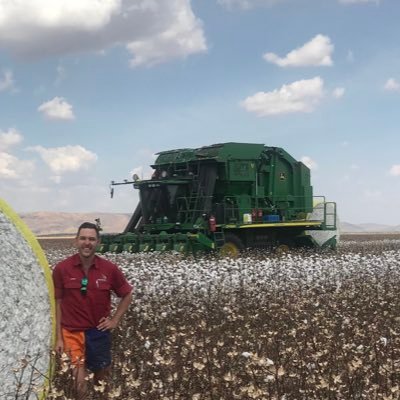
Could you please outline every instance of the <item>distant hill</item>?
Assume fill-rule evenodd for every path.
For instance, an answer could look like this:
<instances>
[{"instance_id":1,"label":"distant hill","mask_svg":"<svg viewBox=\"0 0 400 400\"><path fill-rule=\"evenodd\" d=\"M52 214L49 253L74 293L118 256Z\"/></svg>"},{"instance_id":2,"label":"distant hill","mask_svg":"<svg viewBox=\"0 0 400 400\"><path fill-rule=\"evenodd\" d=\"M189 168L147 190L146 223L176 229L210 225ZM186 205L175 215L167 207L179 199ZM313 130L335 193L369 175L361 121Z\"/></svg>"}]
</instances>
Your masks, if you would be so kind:
<instances>
[{"instance_id":1,"label":"distant hill","mask_svg":"<svg viewBox=\"0 0 400 400\"><path fill-rule=\"evenodd\" d=\"M366 232L366 230L362 227L359 225L349 223L345 222L341 222L340 224L340 228L341 232L346 232L359 233Z\"/></svg>"},{"instance_id":2,"label":"distant hill","mask_svg":"<svg viewBox=\"0 0 400 400\"><path fill-rule=\"evenodd\" d=\"M87 221L95 223L95 218L100 218L102 228L104 233L118 233L123 231L129 220L131 215L130 214L108 213L74 213L52 212L33 212L29 213L20 213L20 216L28 226L34 234L38 236L64 234L75 234L77 229L80 224Z\"/></svg>"},{"instance_id":3,"label":"distant hill","mask_svg":"<svg viewBox=\"0 0 400 400\"><path fill-rule=\"evenodd\" d=\"M74 213L52 212L32 212L19 214L35 235L39 236L43 235L75 234L78 226L84 221L95 222L95 218L100 218L104 233L117 233L122 232L129 221L131 215L122 213ZM353 224L346 222L341 222L340 227L342 233L387 232L400 232L400 225L394 226L370 223L357 224Z\"/></svg>"},{"instance_id":4,"label":"distant hill","mask_svg":"<svg viewBox=\"0 0 400 400\"><path fill-rule=\"evenodd\" d=\"M341 222L341 231L344 233L361 233L365 232L382 233L391 233L400 232L400 225L395 226L380 224L372 223L352 224L345 222Z\"/></svg>"},{"instance_id":5,"label":"distant hill","mask_svg":"<svg viewBox=\"0 0 400 400\"><path fill-rule=\"evenodd\" d=\"M372 223L368 224L364 223L359 225L361 227L367 231L371 232L400 232L400 226L392 226L380 224L374 224Z\"/></svg>"}]
</instances>

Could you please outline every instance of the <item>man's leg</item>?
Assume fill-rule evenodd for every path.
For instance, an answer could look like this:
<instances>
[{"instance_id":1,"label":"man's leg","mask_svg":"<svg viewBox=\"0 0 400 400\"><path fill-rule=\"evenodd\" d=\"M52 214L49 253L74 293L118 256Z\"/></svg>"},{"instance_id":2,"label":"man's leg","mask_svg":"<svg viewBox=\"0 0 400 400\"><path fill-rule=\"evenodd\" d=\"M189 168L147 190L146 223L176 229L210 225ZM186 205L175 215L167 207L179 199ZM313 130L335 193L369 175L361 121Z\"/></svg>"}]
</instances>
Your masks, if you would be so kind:
<instances>
[{"instance_id":1,"label":"man's leg","mask_svg":"<svg viewBox=\"0 0 400 400\"><path fill-rule=\"evenodd\" d=\"M87 392L87 372L85 366L85 339L84 332L71 332L63 328L62 330L64 345L64 349L70 360L74 385L73 389L76 400L84 400Z\"/></svg>"},{"instance_id":2,"label":"man's leg","mask_svg":"<svg viewBox=\"0 0 400 400\"><path fill-rule=\"evenodd\" d=\"M86 365L88 369L94 372L94 384L98 387L97 391L103 394L102 398L107 400L109 389L109 381L111 365L111 335L110 331L100 331L96 329L85 331L86 355Z\"/></svg>"},{"instance_id":3,"label":"man's leg","mask_svg":"<svg viewBox=\"0 0 400 400\"><path fill-rule=\"evenodd\" d=\"M87 379L86 381L87 373L84 364L77 364L74 368L73 372L75 388L75 396L77 400L84 400L86 396L87 392Z\"/></svg>"},{"instance_id":4,"label":"man's leg","mask_svg":"<svg viewBox=\"0 0 400 400\"><path fill-rule=\"evenodd\" d=\"M101 398L105 400L108 399L109 387L110 367L110 366L107 367L102 369L95 372L94 373L94 385L99 386L102 388L102 392Z\"/></svg>"},{"instance_id":5,"label":"man's leg","mask_svg":"<svg viewBox=\"0 0 400 400\"><path fill-rule=\"evenodd\" d=\"M102 381L103 382L108 382L110 375L110 366L107 367L102 369L95 372L94 375L94 382L96 385L100 385Z\"/></svg>"}]
</instances>

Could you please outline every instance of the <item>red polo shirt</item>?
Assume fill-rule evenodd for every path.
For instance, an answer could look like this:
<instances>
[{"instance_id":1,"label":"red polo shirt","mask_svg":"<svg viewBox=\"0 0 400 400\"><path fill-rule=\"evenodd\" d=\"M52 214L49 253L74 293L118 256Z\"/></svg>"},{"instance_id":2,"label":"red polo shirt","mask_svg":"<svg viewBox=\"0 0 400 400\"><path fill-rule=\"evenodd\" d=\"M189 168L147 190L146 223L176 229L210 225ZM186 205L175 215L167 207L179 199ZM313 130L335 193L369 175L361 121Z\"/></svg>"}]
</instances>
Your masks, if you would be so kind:
<instances>
[{"instance_id":1,"label":"red polo shirt","mask_svg":"<svg viewBox=\"0 0 400 400\"><path fill-rule=\"evenodd\" d=\"M84 296L81 291L82 286L81 281L85 276L79 254L75 254L56 265L53 271L53 278L55 289L55 299L62 299L61 306L61 311L62 315L61 322L62 327L70 331L85 330L96 327L102 317L109 317L111 309L111 290L119 297L123 297L131 292L132 288L121 271L116 265L109 261L96 255L87 275L88 281L87 292Z\"/></svg>"}]
</instances>

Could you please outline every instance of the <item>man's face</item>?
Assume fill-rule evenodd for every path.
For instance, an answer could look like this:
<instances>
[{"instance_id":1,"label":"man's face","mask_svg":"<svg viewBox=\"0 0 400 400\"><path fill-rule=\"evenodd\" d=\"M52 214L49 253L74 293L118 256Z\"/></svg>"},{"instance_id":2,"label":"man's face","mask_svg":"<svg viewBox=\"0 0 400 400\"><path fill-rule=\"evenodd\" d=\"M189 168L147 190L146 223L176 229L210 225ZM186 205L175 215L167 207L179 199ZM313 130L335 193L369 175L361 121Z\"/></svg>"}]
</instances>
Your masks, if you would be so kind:
<instances>
[{"instance_id":1,"label":"man's face","mask_svg":"<svg viewBox=\"0 0 400 400\"><path fill-rule=\"evenodd\" d=\"M99 243L99 238L97 237L97 233L95 229L86 228L82 228L79 232L75 240L75 243L79 253L82 258L88 258L92 257L95 253L96 247Z\"/></svg>"}]
</instances>

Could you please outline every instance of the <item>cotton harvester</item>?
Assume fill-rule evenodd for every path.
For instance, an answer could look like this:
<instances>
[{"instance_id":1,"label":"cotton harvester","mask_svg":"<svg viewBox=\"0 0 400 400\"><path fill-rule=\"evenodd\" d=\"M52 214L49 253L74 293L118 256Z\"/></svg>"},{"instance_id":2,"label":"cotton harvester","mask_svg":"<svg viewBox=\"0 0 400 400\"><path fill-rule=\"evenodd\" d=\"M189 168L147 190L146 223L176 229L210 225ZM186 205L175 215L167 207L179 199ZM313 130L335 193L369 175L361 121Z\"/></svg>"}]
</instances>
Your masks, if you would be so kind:
<instances>
[{"instance_id":1,"label":"cotton harvester","mask_svg":"<svg viewBox=\"0 0 400 400\"><path fill-rule=\"evenodd\" d=\"M132 181L112 182L112 186L129 184L139 191L139 203L123 233L116 235L103 235L99 251L123 252L160 251L172 250L179 251L216 250L226 255L236 256L244 248L257 248L284 249L303 246L325 248L335 248L339 237L335 202L326 202L323 196L313 197L309 168L294 159L282 148L266 146L262 144L234 143L224 143L193 149L187 148L160 152L152 168L154 172L151 179L141 180L135 175Z\"/></svg>"}]
</instances>

